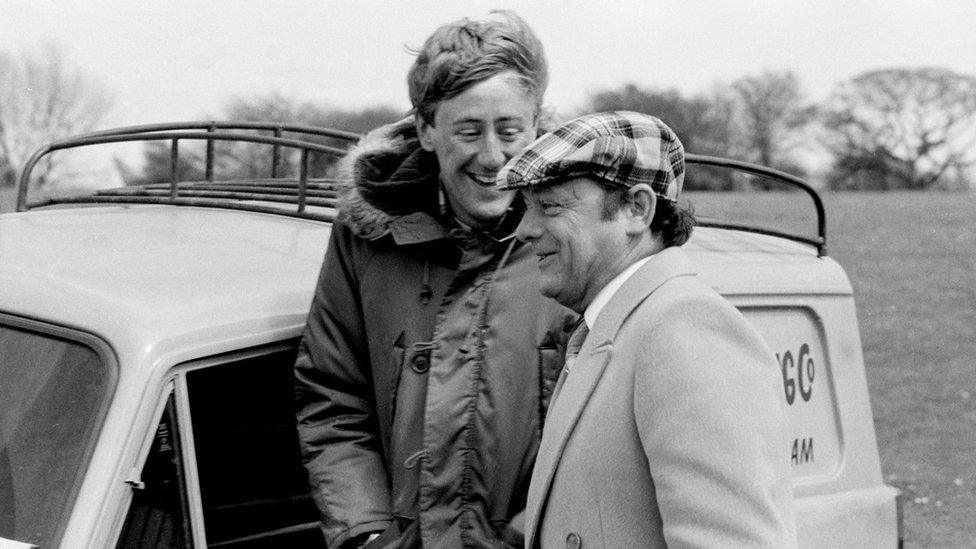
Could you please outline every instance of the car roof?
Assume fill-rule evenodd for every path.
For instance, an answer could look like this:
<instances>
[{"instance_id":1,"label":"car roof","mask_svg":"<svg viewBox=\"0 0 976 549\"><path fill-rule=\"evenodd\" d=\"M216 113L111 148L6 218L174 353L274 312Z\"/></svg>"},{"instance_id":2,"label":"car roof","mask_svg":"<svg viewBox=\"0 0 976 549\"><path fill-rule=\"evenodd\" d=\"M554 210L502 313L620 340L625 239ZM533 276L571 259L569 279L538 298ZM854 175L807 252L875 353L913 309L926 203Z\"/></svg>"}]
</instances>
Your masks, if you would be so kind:
<instances>
[{"instance_id":1,"label":"car roof","mask_svg":"<svg viewBox=\"0 0 976 549\"><path fill-rule=\"evenodd\" d=\"M727 297L792 294L823 295L852 295L852 287L842 267L831 258L820 254L813 246L773 235L703 226L694 228L692 237L684 247L699 268L699 274L716 290Z\"/></svg>"},{"instance_id":2,"label":"car roof","mask_svg":"<svg viewBox=\"0 0 976 549\"><path fill-rule=\"evenodd\" d=\"M304 323L330 231L328 223L278 215L206 208L141 205L40 209L0 216L0 311L76 328L99 336L115 348L121 362L154 362L181 347L198 347L197 352L207 354L232 350L242 344L297 335L296 330Z\"/></svg>"}]
</instances>

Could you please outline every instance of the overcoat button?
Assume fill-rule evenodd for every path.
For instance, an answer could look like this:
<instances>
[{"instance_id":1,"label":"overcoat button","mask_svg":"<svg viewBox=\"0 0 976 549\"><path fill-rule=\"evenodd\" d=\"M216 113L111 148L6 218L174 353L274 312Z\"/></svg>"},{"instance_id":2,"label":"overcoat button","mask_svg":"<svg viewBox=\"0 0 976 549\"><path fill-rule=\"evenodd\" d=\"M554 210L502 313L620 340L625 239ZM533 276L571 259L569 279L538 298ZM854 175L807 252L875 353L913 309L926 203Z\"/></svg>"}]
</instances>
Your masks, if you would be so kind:
<instances>
[{"instance_id":1,"label":"overcoat button","mask_svg":"<svg viewBox=\"0 0 976 549\"><path fill-rule=\"evenodd\" d=\"M423 374L429 370L430 362L429 357L425 354L416 354L412 359L411 363L411 367L415 372Z\"/></svg>"},{"instance_id":2,"label":"overcoat button","mask_svg":"<svg viewBox=\"0 0 976 549\"><path fill-rule=\"evenodd\" d=\"M567 535L566 540L566 545L567 549L581 549L582 545L581 537L576 533L574 532Z\"/></svg>"}]
</instances>

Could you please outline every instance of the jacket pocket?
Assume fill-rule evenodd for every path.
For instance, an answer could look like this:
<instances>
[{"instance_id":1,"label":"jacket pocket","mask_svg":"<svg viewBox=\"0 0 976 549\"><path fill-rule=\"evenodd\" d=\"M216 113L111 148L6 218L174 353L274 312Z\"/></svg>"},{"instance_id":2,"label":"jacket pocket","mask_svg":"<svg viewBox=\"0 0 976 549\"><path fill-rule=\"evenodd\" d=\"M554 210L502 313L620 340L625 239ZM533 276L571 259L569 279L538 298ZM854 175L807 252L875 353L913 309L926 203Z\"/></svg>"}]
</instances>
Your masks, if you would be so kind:
<instances>
[{"instance_id":1,"label":"jacket pocket","mask_svg":"<svg viewBox=\"0 0 976 549\"><path fill-rule=\"evenodd\" d=\"M397 397L401 376L401 369L405 353L404 340L405 332L401 332L398 337L394 340L391 350L390 361L390 372L394 373L390 376L389 415L388 419L391 426L396 413L397 403Z\"/></svg>"}]
</instances>

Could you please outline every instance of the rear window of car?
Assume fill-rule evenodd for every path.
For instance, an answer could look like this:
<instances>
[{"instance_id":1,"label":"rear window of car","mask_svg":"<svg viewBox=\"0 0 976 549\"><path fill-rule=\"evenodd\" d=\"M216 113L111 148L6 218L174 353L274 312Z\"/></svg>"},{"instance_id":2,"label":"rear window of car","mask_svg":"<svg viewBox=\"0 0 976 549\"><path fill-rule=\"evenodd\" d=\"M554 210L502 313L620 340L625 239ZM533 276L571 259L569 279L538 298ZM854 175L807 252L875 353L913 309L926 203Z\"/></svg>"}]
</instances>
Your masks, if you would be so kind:
<instances>
[{"instance_id":1,"label":"rear window of car","mask_svg":"<svg viewBox=\"0 0 976 549\"><path fill-rule=\"evenodd\" d=\"M804 306L785 306L781 307L748 307L743 309L744 315L758 328L773 351L780 368L783 382L781 395L785 402L790 429L789 452L793 477L804 480L830 478L840 465L842 454L841 428L833 378L835 365L829 360L822 318L841 321L837 316L831 317L828 310L819 311Z\"/></svg>"},{"instance_id":2,"label":"rear window of car","mask_svg":"<svg viewBox=\"0 0 976 549\"><path fill-rule=\"evenodd\" d=\"M53 546L63 528L92 449L115 379L114 372L94 347L94 339L60 328L0 315L0 461L0 537L27 542L43 547Z\"/></svg>"}]
</instances>

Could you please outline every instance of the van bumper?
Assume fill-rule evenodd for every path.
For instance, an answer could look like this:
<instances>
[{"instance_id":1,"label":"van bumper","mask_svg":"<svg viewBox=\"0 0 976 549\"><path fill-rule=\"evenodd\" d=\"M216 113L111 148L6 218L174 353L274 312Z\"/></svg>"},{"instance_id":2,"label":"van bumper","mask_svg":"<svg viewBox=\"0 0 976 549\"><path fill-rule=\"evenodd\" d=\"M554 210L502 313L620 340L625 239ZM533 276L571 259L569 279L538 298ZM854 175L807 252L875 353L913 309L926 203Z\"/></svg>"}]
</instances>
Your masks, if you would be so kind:
<instances>
[{"instance_id":1,"label":"van bumper","mask_svg":"<svg viewBox=\"0 0 976 549\"><path fill-rule=\"evenodd\" d=\"M883 548L887 549L904 547L902 496L898 489L886 485L881 485L873 488L823 495L814 495L795 499L799 547L813 548L834 547Z\"/></svg>"}]
</instances>

